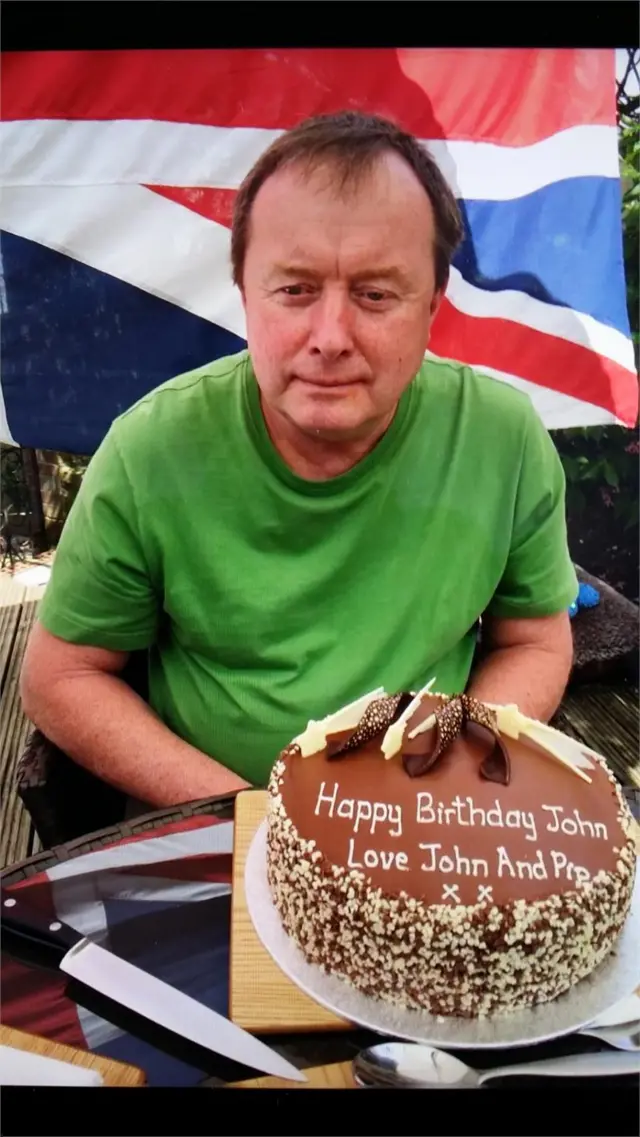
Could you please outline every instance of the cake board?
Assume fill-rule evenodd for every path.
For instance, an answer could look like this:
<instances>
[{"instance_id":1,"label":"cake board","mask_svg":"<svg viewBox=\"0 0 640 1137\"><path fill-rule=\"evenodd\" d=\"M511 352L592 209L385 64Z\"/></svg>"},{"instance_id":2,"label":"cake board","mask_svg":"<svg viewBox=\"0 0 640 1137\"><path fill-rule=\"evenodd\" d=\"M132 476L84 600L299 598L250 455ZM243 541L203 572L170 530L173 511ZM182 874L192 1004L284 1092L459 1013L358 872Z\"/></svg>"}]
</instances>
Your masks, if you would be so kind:
<instances>
[{"instance_id":1,"label":"cake board","mask_svg":"<svg viewBox=\"0 0 640 1137\"><path fill-rule=\"evenodd\" d=\"M261 790L249 790L239 794L235 801L231 933L231 949L229 1007L230 1019L245 1029L256 1033L332 1031L354 1029L352 1024L322 1006L303 992L285 975L262 945L247 909L245 887L245 864L250 845L266 814L268 793Z\"/></svg>"}]
</instances>

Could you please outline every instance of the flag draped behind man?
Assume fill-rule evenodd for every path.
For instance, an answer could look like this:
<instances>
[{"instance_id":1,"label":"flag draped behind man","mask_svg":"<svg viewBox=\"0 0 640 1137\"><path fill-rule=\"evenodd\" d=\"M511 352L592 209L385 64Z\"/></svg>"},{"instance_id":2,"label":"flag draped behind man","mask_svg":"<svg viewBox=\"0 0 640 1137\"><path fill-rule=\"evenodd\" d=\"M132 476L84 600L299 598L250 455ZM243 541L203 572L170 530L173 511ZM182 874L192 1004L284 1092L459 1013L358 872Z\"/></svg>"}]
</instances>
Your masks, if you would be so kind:
<instances>
[{"instance_id":1,"label":"flag draped behind man","mask_svg":"<svg viewBox=\"0 0 640 1137\"><path fill-rule=\"evenodd\" d=\"M107 51L8 53L3 60L0 150L2 203L0 440L27 446L93 453L115 416L167 378L244 347L245 328L240 297L231 284L229 258L231 212L235 191L253 162L274 137L309 115L354 108L390 117L425 141L463 205L465 232L428 350L466 362L527 390L547 427L636 422L638 389L625 300L615 99L614 50L357 49Z\"/></svg>"}]
</instances>

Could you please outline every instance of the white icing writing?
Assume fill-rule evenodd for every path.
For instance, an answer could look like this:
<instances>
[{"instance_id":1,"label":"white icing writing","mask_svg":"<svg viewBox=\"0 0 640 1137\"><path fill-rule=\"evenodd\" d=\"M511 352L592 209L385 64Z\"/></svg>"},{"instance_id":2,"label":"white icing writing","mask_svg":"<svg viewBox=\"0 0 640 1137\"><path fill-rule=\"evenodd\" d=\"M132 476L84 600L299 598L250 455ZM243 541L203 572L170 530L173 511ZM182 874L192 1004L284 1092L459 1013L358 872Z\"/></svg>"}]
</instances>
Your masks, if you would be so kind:
<instances>
[{"instance_id":1,"label":"white icing writing","mask_svg":"<svg viewBox=\"0 0 640 1137\"><path fill-rule=\"evenodd\" d=\"M336 816L352 820L354 833L358 833L361 826L373 836L378 826L388 825L389 836L398 837L402 835L402 807L397 804L375 802L359 799L343 798L338 801L339 787L337 781L333 786L333 791L329 794L325 793L326 782L322 781L314 811L316 816L320 815L324 806L329 817Z\"/></svg>"},{"instance_id":2,"label":"white icing writing","mask_svg":"<svg viewBox=\"0 0 640 1137\"><path fill-rule=\"evenodd\" d=\"M549 876L547 864L540 848L536 853L535 861L524 861L512 859L504 847L500 846L497 851L497 873L500 878L506 875L519 880L527 879L546 880ZM586 883L590 878L590 873L585 867L572 863L564 853L551 850L550 855L554 880L564 876L568 880L577 884Z\"/></svg>"},{"instance_id":3,"label":"white icing writing","mask_svg":"<svg viewBox=\"0 0 640 1137\"><path fill-rule=\"evenodd\" d=\"M491 806L478 807L471 796L457 796L448 803L436 801L430 792L421 792L416 794L416 821L422 825L457 826L462 830L473 827L522 830L527 841L537 842L539 829L568 836L607 840L607 828L603 823L587 820L576 807L570 811L559 805L541 805L542 816L537 818L531 810L504 809L496 796ZM418 845L421 855L420 871L458 878L489 878L495 872L498 878L537 881L562 878L576 885L583 885L591 879L590 871L560 850L551 850L544 856L541 848L531 849L531 856L518 859L502 844L488 854L496 862L492 864L484 857L474 857L457 843L447 848L440 842L425 842ZM316 800L315 814L349 820L354 835L362 834L373 838L380 829L395 839L403 835L402 805L341 796L338 781L330 787L323 780ZM407 851L362 847L353 835L349 839L347 868L356 869L410 872L410 857ZM478 902L493 902L492 886L478 885ZM443 884L443 898L459 901L456 884Z\"/></svg>"},{"instance_id":4,"label":"white icing writing","mask_svg":"<svg viewBox=\"0 0 640 1137\"><path fill-rule=\"evenodd\" d=\"M396 852L370 849L365 850L360 861L356 858L354 838L350 838L347 862L347 868L366 868L370 869L379 867L386 871L393 869L401 871L409 871L407 853L400 851Z\"/></svg>"},{"instance_id":5,"label":"white icing writing","mask_svg":"<svg viewBox=\"0 0 640 1137\"><path fill-rule=\"evenodd\" d=\"M537 837L537 829L534 815L531 811L509 810L505 815L497 798L491 808L487 809L475 806L471 796L466 796L463 801L458 794L448 807L442 802L435 803L431 793L417 793L417 813L416 820L420 823L446 825L456 824L461 827L468 826L522 828L526 830L526 840L536 841Z\"/></svg>"},{"instance_id":6,"label":"white icing writing","mask_svg":"<svg viewBox=\"0 0 640 1137\"><path fill-rule=\"evenodd\" d=\"M553 815L546 827L548 832L556 832L560 831L568 835L574 835L589 836L605 840L608 839L606 826L599 822L593 822L581 817L577 807L573 809L572 816L560 816L565 812L563 806L541 805L543 810Z\"/></svg>"},{"instance_id":7,"label":"white icing writing","mask_svg":"<svg viewBox=\"0 0 640 1137\"><path fill-rule=\"evenodd\" d=\"M568 880L571 880L578 884L585 883L590 880L590 872L583 866L577 865L570 861L564 853L552 849L550 853L553 869L554 878L557 879L564 874Z\"/></svg>"},{"instance_id":8,"label":"white icing writing","mask_svg":"<svg viewBox=\"0 0 640 1137\"><path fill-rule=\"evenodd\" d=\"M548 879L548 873L541 849L536 850L536 856L533 861L525 860L512 860L504 846L499 846L497 852L497 873L499 877L508 875L516 879L534 879L541 880Z\"/></svg>"},{"instance_id":9,"label":"white icing writing","mask_svg":"<svg viewBox=\"0 0 640 1137\"><path fill-rule=\"evenodd\" d=\"M425 844L421 843L418 847L428 854L426 861L421 864L421 870L427 872L439 871L444 873L455 872L459 875L489 876L489 864L484 858L470 858L461 856L458 844L453 846L453 857L438 852L443 848L440 843Z\"/></svg>"}]
</instances>

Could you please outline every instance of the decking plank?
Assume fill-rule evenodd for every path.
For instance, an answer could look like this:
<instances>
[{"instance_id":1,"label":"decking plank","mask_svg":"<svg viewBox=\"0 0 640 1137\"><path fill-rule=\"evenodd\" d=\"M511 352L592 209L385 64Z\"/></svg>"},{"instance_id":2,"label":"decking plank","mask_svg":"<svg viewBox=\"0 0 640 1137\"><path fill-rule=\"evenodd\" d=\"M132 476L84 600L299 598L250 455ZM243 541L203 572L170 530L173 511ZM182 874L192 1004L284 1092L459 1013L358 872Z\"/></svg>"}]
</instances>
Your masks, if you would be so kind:
<instances>
[{"instance_id":1,"label":"decking plank","mask_svg":"<svg viewBox=\"0 0 640 1137\"><path fill-rule=\"evenodd\" d=\"M17 582L5 573L0 573L0 692L2 691L7 673L17 630L22 602L26 591L25 587Z\"/></svg>"},{"instance_id":2,"label":"decking plank","mask_svg":"<svg viewBox=\"0 0 640 1137\"><path fill-rule=\"evenodd\" d=\"M635 686L620 683L616 685L590 684L569 689L566 693L554 724L604 756L623 785L640 788L640 716L638 708L638 690Z\"/></svg>"},{"instance_id":3,"label":"decking plank","mask_svg":"<svg viewBox=\"0 0 640 1137\"><path fill-rule=\"evenodd\" d=\"M22 590L17 627L6 669L4 682L0 696L0 793L2 801L2 824L0 828L0 866L14 863L28 856L33 842L31 821L17 793L16 786L17 766L28 736L30 725L23 712L19 689L20 673L29 635L35 619L44 588L39 586Z\"/></svg>"}]
</instances>

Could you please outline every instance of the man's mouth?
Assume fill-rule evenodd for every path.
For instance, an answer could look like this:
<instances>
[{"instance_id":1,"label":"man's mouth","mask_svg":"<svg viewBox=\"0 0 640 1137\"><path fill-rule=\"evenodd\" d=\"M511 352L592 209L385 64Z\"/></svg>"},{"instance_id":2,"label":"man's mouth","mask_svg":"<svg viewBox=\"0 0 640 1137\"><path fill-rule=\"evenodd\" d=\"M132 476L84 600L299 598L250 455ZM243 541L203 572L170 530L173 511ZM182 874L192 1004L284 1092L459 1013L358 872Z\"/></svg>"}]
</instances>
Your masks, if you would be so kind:
<instances>
[{"instance_id":1,"label":"man's mouth","mask_svg":"<svg viewBox=\"0 0 640 1137\"><path fill-rule=\"evenodd\" d=\"M306 385L329 391L340 391L359 384L363 381L359 378L349 379L316 379L298 376L294 377L300 382Z\"/></svg>"}]
</instances>

